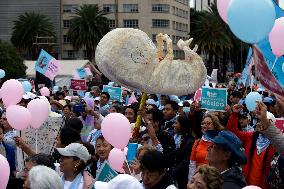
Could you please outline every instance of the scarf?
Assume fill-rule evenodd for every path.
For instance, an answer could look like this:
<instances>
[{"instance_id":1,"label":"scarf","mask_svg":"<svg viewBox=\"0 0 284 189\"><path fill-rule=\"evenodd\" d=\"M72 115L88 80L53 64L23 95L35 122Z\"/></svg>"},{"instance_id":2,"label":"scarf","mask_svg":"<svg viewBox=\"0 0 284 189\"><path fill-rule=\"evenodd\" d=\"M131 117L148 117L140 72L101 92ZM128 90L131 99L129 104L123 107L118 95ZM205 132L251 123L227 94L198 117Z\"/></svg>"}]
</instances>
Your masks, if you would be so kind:
<instances>
[{"instance_id":1,"label":"scarf","mask_svg":"<svg viewBox=\"0 0 284 189\"><path fill-rule=\"evenodd\" d=\"M257 153L258 155L262 152L268 147L270 143L269 139L268 139L264 136L261 134L259 134L259 138L258 136L256 143Z\"/></svg>"},{"instance_id":2,"label":"scarf","mask_svg":"<svg viewBox=\"0 0 284 189\"><path fill-rule=\"evenodd\" d=\"M70 189L78 189L83 176L81 173L79 173L72 182L72 183L69 188ZM65 180L64 175L60 178L62 178L63 185L65 182Z\"/></svg>"},{"instance_id":3,"label":"scarf","mask_svg":"<svg viewBox=\"0 0 284 189\"><path fill-rule=\"evenodd\" d=\"M217 130L207 130L203 136L205 140L206 141L210 141L215 137L218 135L219 131Z\"/></svg>"}]
</instances>

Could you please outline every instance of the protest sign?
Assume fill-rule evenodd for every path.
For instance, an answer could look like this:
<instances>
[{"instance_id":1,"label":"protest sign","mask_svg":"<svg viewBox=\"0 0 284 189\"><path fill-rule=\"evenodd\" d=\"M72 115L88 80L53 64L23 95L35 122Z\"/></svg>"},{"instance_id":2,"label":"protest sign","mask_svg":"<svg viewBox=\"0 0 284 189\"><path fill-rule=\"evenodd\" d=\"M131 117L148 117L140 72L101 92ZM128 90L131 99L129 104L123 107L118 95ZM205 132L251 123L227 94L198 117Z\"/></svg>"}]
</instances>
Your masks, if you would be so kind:
<instances>
[{"instance_id":1,"label":"protest sign","mask_svg":"<svg viewBox=\"0 0 284 189\"><path fill-rule=\"evenodd\" d=\"M87 75L85 68L79 68L76 70L78 74L81 79L85 78Z\"/></svg>"},{"instance_id":2,"label":"protest sign","mask_svg":"<svg viewBox=\"0 0 284 189\"><path fill-rule=\"evenodd\" d=\"M227 104L227 88L211 88L203 87L202 89L201 104L201 108L209 110L218 111L224 111Z\"/></svg>"},{"instance_id":3,"label":"protest sign","mask_svg":"<svg viewBox=\"0 0 284 189\"><path fill-rule=\"evenodd\" d=\"M86 91L87 89L86 80L82 79L71 79L70 85L70 89L74 90L75 91L79 91L77 90L82 91Z\"/></svg>"},{"instance_id":4,"label":"protest sign","mask_svg":"<svg viewBox=\"0 0 284 189\"><path fill-rule=\"evenodd\" d=\"M102 166L96 178L96 181L108 182L112 179L118 175L118 173L112 169L110 165L106 162L102 165Z\"/></svg>"},{"instance_id":5,"label":"protest sign","mask_svg":"<svg viewBox=\"0 0 284 189\"><path fill-rule=\"evenodd\" d=\"M276 118L275 126L282 131L283 134L284 132L284 118Z\"/></svg>"},{"instance_id":6,"label":"protest sign","mask_svg":"<svg viewBox=\"0 0 284 189\"><path fill-rule=\"evenodd\" d=\"M65 123L63 118L61 117L49 117L38 130L30 127L19 132L18 134L26 143L31 149L37 149L37 153L51 154L53 151L56 139L61 129L64 124ZM21 149L17 149L17 157L18 165L24 165L23 160L27 157L29 157L27 155L23 153Z\"/></svg>"},{"instance_id":7,"label":"protest sign","mask_svg":"<svg viewBox=\"0 0 284 189\"><path fill-rule=\"evenodd\" d=\"M59 62L49 54L45 51L42 49L38 58L38 59L35 64L35 70L40 73L42 74L51 80L53 80L55 76L56 76L59 71Z\"/></svg>"},{"instance_id":8,"label":"protest sign","mask_svg":"<svg viewBox=\"0 0 284 189\"><path fill-rule=\"evenodd\" d=\"M202 90L200 87L195 93L194 97L194 101L197 102L199 102L201 98L201 94Z\"/></svg>"},{"instance_id":9,"label":"protest sign","mask_svg":"<svg viewBox=\"0 0 284 189\"><path fill-rule=\"evenodd\" d=\"M105 92L109 93L110 97L110 100L115 101L121 101L122 95L122 89L119 87L113 87L106 85L104 85L103 88L103 92Z\"/></svg>"},{"instance_id":10,"label":"protest sign","mask_svg":"<svg viewBox=\"0 0 284 189\"><path fill-rule=\"evenodd\" d=\"M272 92L283 96L284 95L284 91L283 89L275 77L270 70L263 56L263 55L257 47L253 47L254 57L254 62L256 67L257 73L258 78L261 84L267 89Z\"/></svg>"},{"instance_id":11,"label":"protest sign","mask_svg":"<svg viewBox=\"0 0 284 189\"><path fill-rule=\"evenodd\" d=\"M138 148L138 144L136 143L129 143L127 147L128 148L127 153L127 157L126 157L129 164L131 164L134 160L136 157L137 152Z\"/></svg>"}]
</instances>

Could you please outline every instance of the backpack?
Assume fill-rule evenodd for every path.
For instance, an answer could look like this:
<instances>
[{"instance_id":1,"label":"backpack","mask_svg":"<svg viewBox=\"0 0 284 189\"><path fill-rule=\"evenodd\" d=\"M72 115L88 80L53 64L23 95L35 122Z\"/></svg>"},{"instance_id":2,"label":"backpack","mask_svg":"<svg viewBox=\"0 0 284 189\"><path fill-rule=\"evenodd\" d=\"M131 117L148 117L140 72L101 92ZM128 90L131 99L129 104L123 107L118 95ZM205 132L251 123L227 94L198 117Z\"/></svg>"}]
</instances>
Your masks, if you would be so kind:
<instances>
[{"instance_id":1,"label":"backpack","mask_svg":"<svg viewBox=\"0 0 284 189\"><path fill-rule=\"evenodd\" d=\"M284 187L284 158L282 157L277 153L276 152L271 161L271 166L269 175L267 179L269 188L274 189L283 189Z\"/></svg>"}]
</instances>

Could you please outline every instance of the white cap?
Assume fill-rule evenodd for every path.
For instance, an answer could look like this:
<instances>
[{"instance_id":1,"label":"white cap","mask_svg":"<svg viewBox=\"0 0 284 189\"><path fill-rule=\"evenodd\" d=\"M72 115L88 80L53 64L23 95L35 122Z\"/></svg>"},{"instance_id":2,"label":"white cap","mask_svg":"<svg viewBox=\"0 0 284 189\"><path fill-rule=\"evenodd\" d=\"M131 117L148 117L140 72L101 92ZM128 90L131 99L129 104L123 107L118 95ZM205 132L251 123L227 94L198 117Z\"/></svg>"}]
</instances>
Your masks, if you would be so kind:
<instances>
[{"instance_id":1,"label":"white cap","mask_svg":"<svg viewBox=\"0 0 284 189\"><path fill-rule=\"evenodd\" d=\"M143 189L143 187L141 183L134 177L127 174L120 174L117 176L107 183L107 182L96 181L94 185L95 189Z\"/></svg>"},{"instance_id":2,"label":"white cap","mask_svg":"<svg viewBox=\"0 0 284 189\"><path fill-rule=\"evenodd\" d=\"M37 96L36 95L30 92L27 92L27 93L23 95L23 99L27 100L29 99L33 99Z\"/></svg>"},{"instance_id":3,"label":"white cap","mask_svg":"<svg viewBox=\"0 0 284 189\"><path fill-rule=\"evenodd\" d=\"M94 101L100 101L100 97L95 97Z\"/></svg>"},{"instance_id":4,"label":"white cap","mask_svg":"<svg viewBox=\"0 0 284 189\"><path fill-rule=\"evenodd\" d=\"M267 119L271 120L275 125L276 120L275 116L270 112L267 111Z\"/></svg>"},{"instance_id":5,"label":"white cap","mask_svg":"<svg viewBox=\"0 0 284 189\"><path fill-rule=\"evenodd\" d=\"M84 145L77 143L72 143L70 144L64 148L56 148L61 155L64 156L68 157L72 156L77 157L82 160L86 163L91 157L87 149Z\"/></svg>"}]
</instances>

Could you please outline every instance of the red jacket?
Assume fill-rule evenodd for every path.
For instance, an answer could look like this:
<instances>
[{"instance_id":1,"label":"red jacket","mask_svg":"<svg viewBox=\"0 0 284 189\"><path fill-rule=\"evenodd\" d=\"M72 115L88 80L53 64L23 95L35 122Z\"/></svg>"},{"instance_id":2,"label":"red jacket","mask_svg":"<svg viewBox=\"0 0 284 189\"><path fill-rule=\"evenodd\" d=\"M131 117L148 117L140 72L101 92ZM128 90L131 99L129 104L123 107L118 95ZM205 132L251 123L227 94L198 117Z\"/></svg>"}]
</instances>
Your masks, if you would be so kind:
<instances>
[{"instance_id":1,"label":"red jacket","mask_svg":"<svg viewBox=\"0 0 284 189\"><path fill-rule=\"evenodd\" d=\"M253 136L253 132L244 132L239 130L238 127L238 114L234 113L233 112L229 119L228 123L226 127L229 130L239 137L243 144L247 158L247 164L243 166L243 172L246 179L248 178L248 174L250 169L251 163L252 160L253 162L253 158L250 162L250 151L252 143ZM261 187L263 189L267 188L267 178L269 174L270 169L271 165L270 167L271 160L274 154L275 154L275 149L271 146L273 145L269 145L266 151L265 157L266 155L266 160L264 163L264 167L262 177L262 186L258 186Z\"/></svg>"}]
</instances>

